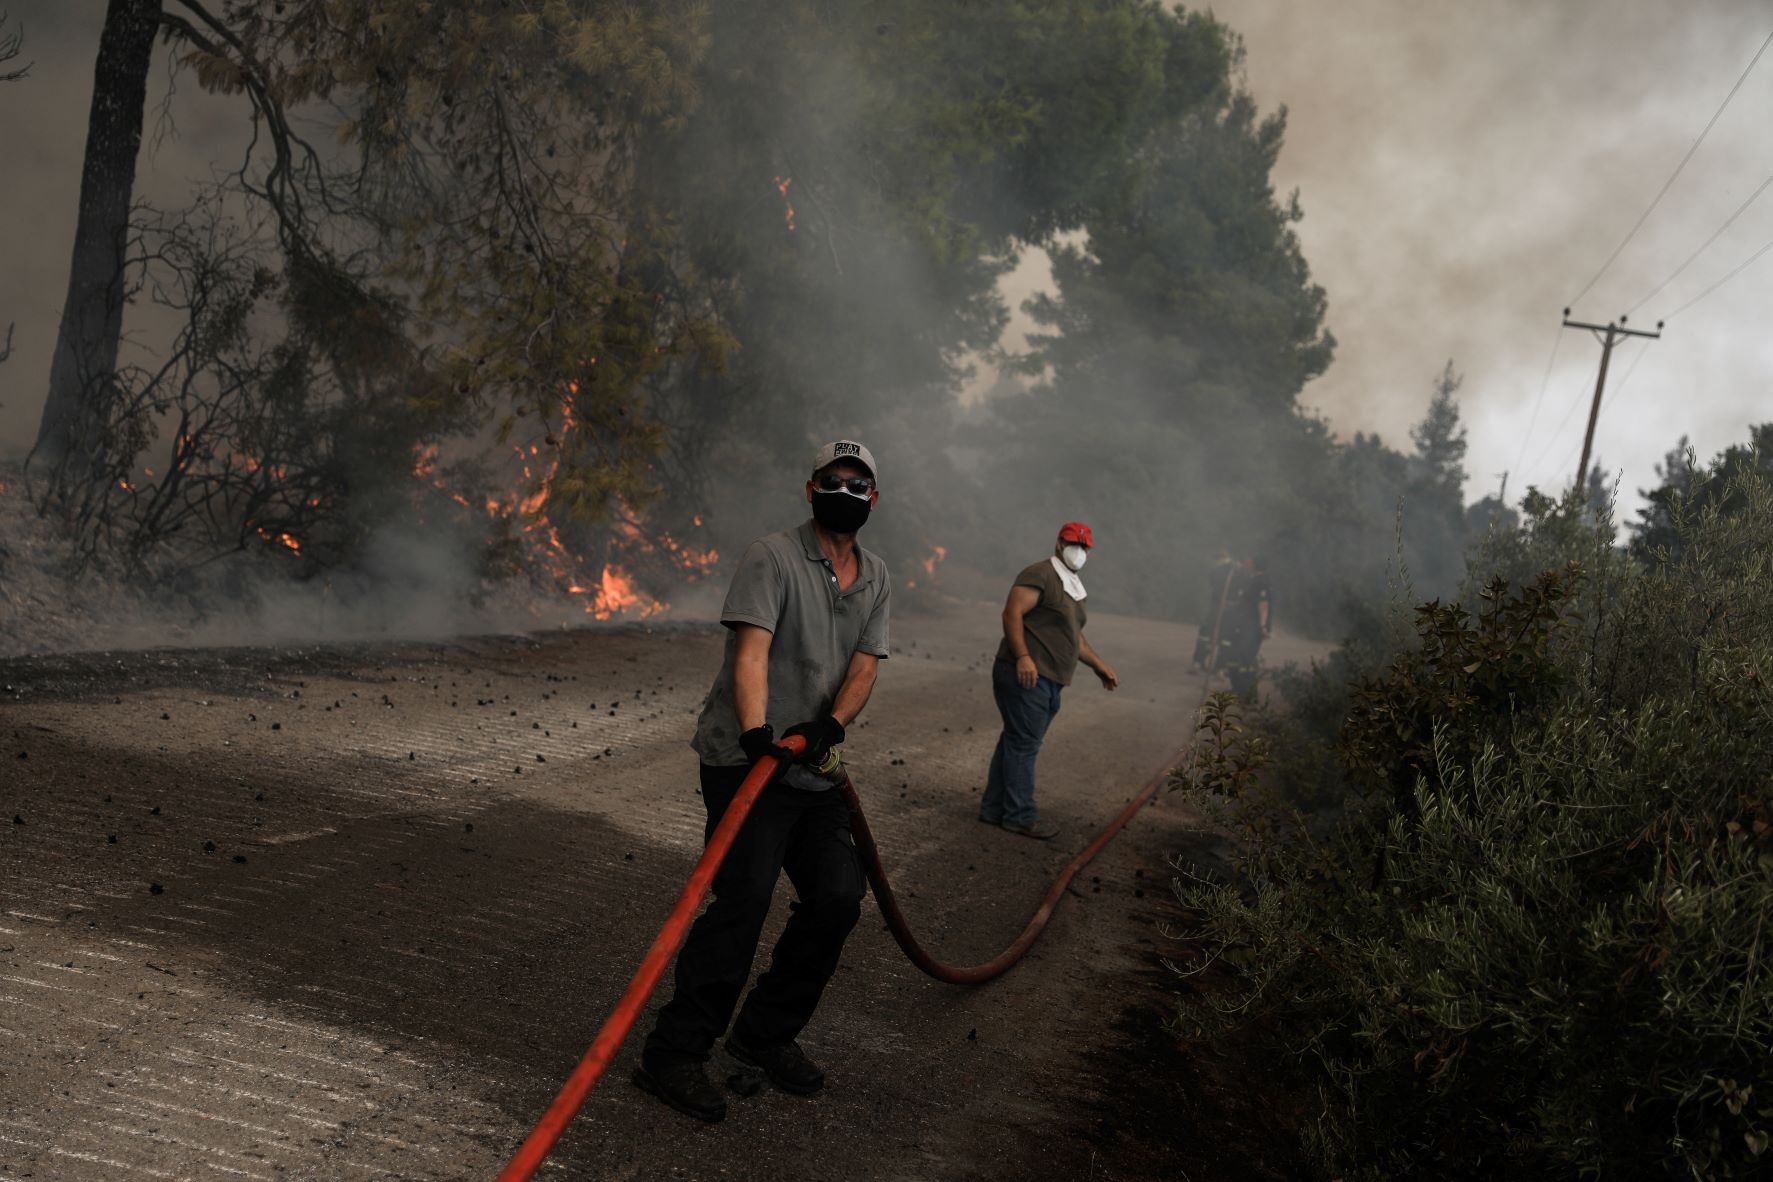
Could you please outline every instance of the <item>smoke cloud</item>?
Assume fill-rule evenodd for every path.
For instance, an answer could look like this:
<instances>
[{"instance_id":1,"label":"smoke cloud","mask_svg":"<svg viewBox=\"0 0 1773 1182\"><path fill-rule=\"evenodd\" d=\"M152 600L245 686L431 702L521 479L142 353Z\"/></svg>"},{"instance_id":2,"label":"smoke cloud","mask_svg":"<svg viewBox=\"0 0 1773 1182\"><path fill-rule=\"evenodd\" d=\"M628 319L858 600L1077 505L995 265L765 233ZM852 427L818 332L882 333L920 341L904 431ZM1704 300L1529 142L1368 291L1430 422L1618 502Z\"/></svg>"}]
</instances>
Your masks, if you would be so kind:
<instances>
[{"instance_id":1,"label":"smoke cloud","mask_svg":"<svg viewBox=\"0 0 1773 1182\"><path fill-rule=\"evenodd\" d=\"M1459 401L1471 438L1469 499L1491 491L1505 468L1512 500L1530 483L1552 488L1570 479L1599 350L1585 335L1557 330L1558 316L1626 233L1770 30L1763 0L1705 0L1682 6L1492 0L1457 6L1374 0L1315 6L1280 0L1226 0L1212 9L1245 39L1245 81L1263 109L1289 108L1288 134L1275 179L1281 193L1296 188L1306 216L1297 228L1316 281L1326 286L1337 360L1303 394L1340 436L1370 430L1403 447L1448 356L1468 377ZM0 301L0 325L16 320L15 354L0 370L0 456L21 453L35 437L65 284L103 0L10 0L10 17L25 31L29 78L0 87L0 156L11 182L0 195L0 226L9 283ZM836 434L866 438L888 469L882 515L871 539L907 577L941 545L956 568L971 554L992 571L1011 554L1044 555L1056 523L986 489L973 506L951 504L943 473L976 469L991 445L948 427L985 422L1013 396L983 364L947 422L890 402L879 390L834 372L816 420L782 425L795 455ZM1595 450L1610 469L1623 469L1626 506L1679 435L1691 435L1703 456L1743 437L1746 422L1765 417L1765 378L1773 344L1756 319L1773 276L1770 258L1670 324L1665 340L1620 351ZM1772 169L1759 130L1773 101L1773 54L1756 71L1653 217L1573 312L1602 322L1632 307L1709 235ZM238 105L185 84L172 94L163 50L152 75L139 197L171 209L239 151L245 129ZM1645 327L1687 301L1773 236L1773 192L1631 320ZM722 548L802 514L797 469L766 486L753 480L718 490ZM1191 526L1185 457L1177 456L1161 520L1110 522L1107 538L1187 538L1194 549L1230 539ZM458 557L395 537L378 547L391 569L363 574L403 587L401 571L433 572L419 583L456 591L467 577ZM1045 254L1030 250L999 284L1011 317L1003 343L1014 352L1031 324L1019 305L1053 285ZM1148 568L1137 549L1106 547L1092 567L1106 609ZM929 277L880 271L873 279L882 324L917 302ZM840 90L816 110L825 125L849 120ZM783 196L760 184L755 201L772 220L782 217ZM892 525L897 515L948 524L929 534ZM1066 455L1029 479L1064 483ZM756 474L777 457L728 455ZM303 620L324 606L304 598L286 614ZM1554 341L1558 352L1542 402L1538 396ZM803 225L816 226L818 211L802 204Z\"/></svg>"},{"instance_id":2,"label":"smoke cloud","mask_svg":"<svg viewBox=\"0 0 1773 1182\"><path fill-rule=\"evenodd\" d=\"M1531 483L1555 488L1572 480L1600 351L1588 335L1566 330L1537 419L1533 414L1562 310L1626 235L1773 28L1773 13L1762 0L1704 0L1678 5L1490 0L1458 5L1362 0L1326 6L1269 0L1219 0L1213 10L1246 38L1248 85L1267 109L1286 104L1290 121L1276 183L1301 191L1304 252L1329 293L1330 325L1340 341L1336 364L1304 392L1339 431L1376 430L1395 443L1420 411L1431 378L1448 356L1468 375L1461 408L1471 432L1469 497L1495 491L1498 473L1510 468L1510 499ZM1623 469L1622 507L1654 479L1653 466L1682 434L1690 434L1704 457L1746 437L1746 423L1765 418L1773 341L1763 326L1773 287L1773 259L1766 259L1669 324L1664 340L1616 351L1595 450L1611 469ZM1679 266L1773 170L1766 148L1766 112L1773 108L1773 56L1768 53L1650 219L1590 293L1574 305L1574 318L1601 324L1627 311ZM1770 191L1675 282L1630 317L1646 330L1773 238L1773 195Z\"/></svg>"}]
</instances>

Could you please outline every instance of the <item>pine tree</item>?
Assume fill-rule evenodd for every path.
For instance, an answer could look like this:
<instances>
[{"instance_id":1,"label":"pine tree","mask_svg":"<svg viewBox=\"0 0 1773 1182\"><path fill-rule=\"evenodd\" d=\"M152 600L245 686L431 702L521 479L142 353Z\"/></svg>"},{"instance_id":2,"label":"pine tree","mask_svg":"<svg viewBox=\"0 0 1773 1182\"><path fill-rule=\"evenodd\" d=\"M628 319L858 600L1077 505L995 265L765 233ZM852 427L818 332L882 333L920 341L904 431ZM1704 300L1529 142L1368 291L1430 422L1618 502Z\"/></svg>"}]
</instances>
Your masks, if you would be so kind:
<instances>
[{"instance_id":1,"label":"pine tree","mask_svg":"<svg viewBox=\"0 0 1773 1182\"><path fill-rule=\"evenodd\" d=\"M140 146L148 71L161 13L161 0L109 0L96 63L70 278L52 363L49 392L38 433L37 450L54 463L97 444L94 440L76 438L77 424L110 397L109 384L115 371L125 303L124 277L136 164ZM96 457L86 462L96 468Z\"/></svg>"}]
</instances>

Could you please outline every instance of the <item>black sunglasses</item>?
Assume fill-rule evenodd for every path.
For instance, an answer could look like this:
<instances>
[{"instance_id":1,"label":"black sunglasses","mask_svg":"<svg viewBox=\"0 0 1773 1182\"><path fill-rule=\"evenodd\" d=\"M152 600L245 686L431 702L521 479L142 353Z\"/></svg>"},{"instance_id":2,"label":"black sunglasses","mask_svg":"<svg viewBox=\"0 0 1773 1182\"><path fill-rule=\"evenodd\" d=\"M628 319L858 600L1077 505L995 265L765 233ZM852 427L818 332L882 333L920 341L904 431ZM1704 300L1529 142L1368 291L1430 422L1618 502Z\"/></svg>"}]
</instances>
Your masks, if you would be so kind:
<instances>
[{"instance_id":1,"label":"black sunglasses","mask_svg":"<svg viewBox=\"0 0 1773 1182\"><path fill-rule=\"evenodd\" d=\"M814 482L817 489L823 492L833 492L844 491L854 496L865 497L875 489L876 485L873 477L845 477L832 473L827 473L816 478Z\"/></svg>"}]
</instances>

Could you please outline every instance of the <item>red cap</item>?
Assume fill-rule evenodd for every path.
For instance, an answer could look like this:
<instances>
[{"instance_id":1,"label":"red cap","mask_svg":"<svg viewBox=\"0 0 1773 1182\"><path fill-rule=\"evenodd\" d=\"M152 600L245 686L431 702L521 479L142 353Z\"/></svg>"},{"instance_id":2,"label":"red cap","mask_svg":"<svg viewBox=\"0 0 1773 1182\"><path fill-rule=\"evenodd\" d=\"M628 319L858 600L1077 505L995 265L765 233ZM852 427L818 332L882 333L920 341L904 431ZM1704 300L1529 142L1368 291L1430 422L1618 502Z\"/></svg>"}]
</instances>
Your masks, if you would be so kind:
<instances>
[{"instance_id":1,"label":"red cap","mask_svg":"<svg viewBox=\"0 0 1773 1182\"><path fill-rule=\"evenodd\" d=\"M1058 535L1058 540L1063 543L1077 543L1089 548L1093 548L1092 531L1088 525L1080 522L1067 522L1061 528Z\"/></svg>"}]
</instances>

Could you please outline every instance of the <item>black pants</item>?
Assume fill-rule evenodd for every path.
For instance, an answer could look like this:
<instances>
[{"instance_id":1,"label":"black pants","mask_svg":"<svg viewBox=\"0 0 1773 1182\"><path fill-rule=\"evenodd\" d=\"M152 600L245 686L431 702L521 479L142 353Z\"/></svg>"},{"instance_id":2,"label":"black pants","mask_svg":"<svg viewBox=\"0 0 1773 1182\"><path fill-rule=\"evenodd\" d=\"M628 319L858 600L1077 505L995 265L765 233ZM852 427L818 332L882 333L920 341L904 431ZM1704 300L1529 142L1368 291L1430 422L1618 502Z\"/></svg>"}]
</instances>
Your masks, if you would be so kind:
<instances>
[{"instance_id":1,"label":"black pants","mask_svg":"<svg viewBox=\"0 0 1773 1182\"><path fill-rule=\"evenodd\" d=\"M778 783L764 789L713 882L714 900L695 922L677 959L674 996L661 1010L643 1051L643 1061L660 1067L674 1061L706 1061L714 1043L726 1029L748 977L779 873L786 870L798 896L767 971L760 976L733 1025L736 1035L755 1046L792 1041L809 1021L838 962L843 943L858 920L866 881L848 829L850 808L838 790L807 792ZM749 769L701 765L702 794L708 817L704 835L711 835Z\"/></svg>"},{"instance_id":2,"label":"black pants","mask_svg":"<svg viewBox=\"0 0 1773 1182\"><path fill-rule=\"evenodd\" d=\"M1243 698L1254 699L1259 675L1258 656L1263 638L1260 628L1252 627L1235 629L1227 638L1222 651L1221 666L1226 673L1233 692Z\"/></svg>"}]
</instances>

